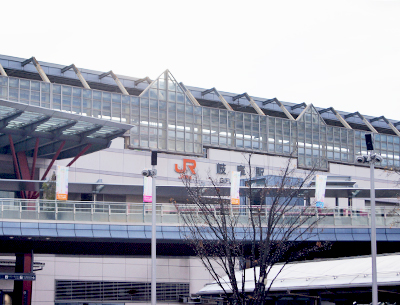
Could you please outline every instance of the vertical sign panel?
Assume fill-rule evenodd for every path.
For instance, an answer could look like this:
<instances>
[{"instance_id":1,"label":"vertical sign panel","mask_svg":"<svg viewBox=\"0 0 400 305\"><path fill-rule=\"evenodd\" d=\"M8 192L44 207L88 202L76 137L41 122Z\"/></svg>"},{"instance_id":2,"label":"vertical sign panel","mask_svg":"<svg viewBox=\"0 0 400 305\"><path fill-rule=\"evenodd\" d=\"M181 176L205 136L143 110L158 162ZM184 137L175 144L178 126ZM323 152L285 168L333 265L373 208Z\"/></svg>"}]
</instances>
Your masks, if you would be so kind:
<instances>
[{"instance_id":1,"label":"vertical sign panel","mask_svg":"<svg viewBox=\"0 0 400 305\"><path fill-rule=\"evenodd\" d=\"M316 175L315 197L316 199L316 207L318 207L323 208L324 206L325 191L326 187L327 176L323 175Z\"/></svg>"},{"instance_id":2,"label":"vertical sign panel","mask_svg":"<svg viewBox=\"0 0 400 305\"><path fill-rule=\"evenodd\" d=\"M57 166L56 183L56 199L59 200L68 200L68 172L69 168L67 167L61 166Z\"/></svg>"},{"instance_id":3,"label":"vertical sign panel","mask_svg":"<svg viewBox=\"0 0 400 305\"><path fill-rule=\"evenodd\" d=\"M143 196L143 202L152 202L152 177L144 177L144 181Z\"/></svg>"},{"instance_id":4,"label":"vertical sign panel","mask_svg":"<svg viewBox=\"0 0 400 305\"><path fill-rule=\"evenodd\" d=\"M233 171L232 173L231 186L231 204L234 205L240 205L239 189L240 187L240 172L236 171Z\"/></svg>"}]
</instances>

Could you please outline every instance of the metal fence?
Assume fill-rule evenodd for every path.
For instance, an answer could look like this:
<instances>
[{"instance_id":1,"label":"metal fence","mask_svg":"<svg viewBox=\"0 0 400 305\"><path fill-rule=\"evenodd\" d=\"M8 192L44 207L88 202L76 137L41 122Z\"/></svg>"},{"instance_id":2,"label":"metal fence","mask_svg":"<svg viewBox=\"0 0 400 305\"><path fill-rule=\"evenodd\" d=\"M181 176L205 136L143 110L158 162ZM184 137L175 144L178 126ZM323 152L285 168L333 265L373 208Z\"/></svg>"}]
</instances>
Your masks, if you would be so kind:
<instances>
[{"instance_id":1,"label":"metal fence","mask_svg":"<svg viewBox=\"0 0 400 305\"><path fill-rule=\"evenodd\" d=\"M151 203L100 202L84 201L64 201L36 199L23 199L5 198L0 200L0 219L7 219L57 221L80 222L98 222L121 223L151 224L152 208ZM358 227L369 227L371 219L370 209L317 208L296 206L282 213L282 218L291 218L306 217L312 219L319 218L319 226ZM183 225L185 215L194 214L201 221L202 212L197 206L188 204L184 205L177 205L170 203L158 203L156 208L157 224ZM266 221L267 217L270 212L270 206L265 206L261 208L257 206L250 207L246 206L232 206L229 214L237 220L238 225L247 225L251 215L259 215L261 219ZM395 227L400 226L400 207L376 207L376 220L377 226L386 227ZM216 217L221 217L221 212L216 205L210 212L215 213Z\"/></svg>"}]
</instances>

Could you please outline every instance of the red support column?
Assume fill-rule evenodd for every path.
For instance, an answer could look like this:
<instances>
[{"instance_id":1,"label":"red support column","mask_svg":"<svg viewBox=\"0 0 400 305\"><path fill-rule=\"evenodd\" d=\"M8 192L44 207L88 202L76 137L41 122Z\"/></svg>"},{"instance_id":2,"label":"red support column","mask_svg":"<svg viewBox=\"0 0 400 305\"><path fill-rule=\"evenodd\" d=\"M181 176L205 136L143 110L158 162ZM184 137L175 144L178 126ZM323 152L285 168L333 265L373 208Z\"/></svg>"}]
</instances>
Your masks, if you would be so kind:
<instances>
[{"instance_id":1,"label":"red support column","mask_svg":"<svg viewBox=\"0 0 400 305\"><path fill-rule=\"evenodd\" d=\"M31 171L31 178L29 179L33 180L34 176L35 169L36 165L37 157L39 142L39 138L36 138L35 149L34 148L33 161Z\"/></svg>"},{"instance_id":2,"label":"red support column","mask_svg":"<svg viewBox=\"0 0 400 305\"><path fill-rule=\"evenodd\" d=\"M31 305L32 295L32 281L14 281L13 304L22 305ZM33 253L16 253L16 258L15 273L33 273Z\"/></svg>"},{"instance_id":3,"label":"red support column","mask_svg":"<svg viewBox=\"0 0 400 305\"><path fill-rule=\"evenodd\" d=\"M9 135L9 141L12 154L13 158L14 170L17 177L17 179L21 179L21 176L18 162L16 154L14 145L13 140L11 135ZM26 199L25 195L25 192L23 191L20 192L22 198Z\"/></svg>"},{"instance_id":4,"label":"red support column","mask_svg":"<svg viewBox=\"0 0 400 305\"><path fill-rule=\"evenodd\" d=\"M27 158L25 152L26 151L21 151L16 154L17 156L20 173L23 180L31 180L30 177L29 168ZM29 199L31 194L31 192L29 191L24 191L25 195L26 198Z\"/></svg>"},{"instance_id":5,"label":"red support column","mask_svg":"<svg viewBox=\"0 0 400 305\"><path fill-rule=\"evenodd\" d=\"M68 167L69 167L81 156L93 145L91 144L87 144L85 148L75 157L74 158L67 166Z\"/></svg>"}]
</instances>

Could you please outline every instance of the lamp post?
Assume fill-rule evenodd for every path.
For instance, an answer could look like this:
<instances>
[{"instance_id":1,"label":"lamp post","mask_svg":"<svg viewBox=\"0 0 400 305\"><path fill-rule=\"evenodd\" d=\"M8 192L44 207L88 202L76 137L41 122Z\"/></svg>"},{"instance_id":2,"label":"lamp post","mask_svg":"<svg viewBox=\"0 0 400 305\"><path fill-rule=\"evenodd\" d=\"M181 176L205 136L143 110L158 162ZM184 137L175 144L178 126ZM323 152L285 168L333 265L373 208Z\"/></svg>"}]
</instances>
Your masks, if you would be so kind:
<instances>
[{"instance_id":1,"label":"lamp post","mask_svg":"<svg viewBox=\"0 0 400 305\"><path fill-rule=\"evenodd\" d=\"M377 254L376 235L376 223L375 200L375 196L374 173L374 167L375 163L382 161L382 157L378 154L374 153L372 134L367 134L365 135L367 150L370 154L359 156L356 159L358 163L365 163L370 165L370 201L371 211L370 209L371 217L371 247L372 269L372 305L378 305L377 269L376 258Z\"/></svg>"},{"instance_id":2,"label":"lamp post","mask_svg":"<svg viewBox=\"0 0 400 305\"><path fill-rule=\"evenodd\" d=\"M151 151L151 160L152 170L143 170L142 173L143 176L150 177L152 178L152 227L151 250L151 263L152 267L151 278L151 305L156 305L156 274L157 276L156 269L156 181L157 171L156 167L157 163L157 151Z\"/></svg>"}]
</instances>

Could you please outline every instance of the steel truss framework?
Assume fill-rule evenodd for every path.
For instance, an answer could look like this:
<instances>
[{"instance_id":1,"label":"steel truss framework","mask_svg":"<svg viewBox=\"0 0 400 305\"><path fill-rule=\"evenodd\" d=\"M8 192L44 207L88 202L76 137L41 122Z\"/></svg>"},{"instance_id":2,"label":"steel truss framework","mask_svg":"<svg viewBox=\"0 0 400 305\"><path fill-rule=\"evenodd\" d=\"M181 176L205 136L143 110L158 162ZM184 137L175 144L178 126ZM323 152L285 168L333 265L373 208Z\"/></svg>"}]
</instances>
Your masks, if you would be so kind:
<instances>
[{"instance_id":1,"label":"steel truss framework","mask_svg":"<svg viewBox=\"0 0 400 305\"><path fill-rule=\"evenodd\" d=\"M252 97L246 93L239 95L226 93L222 94L214 88L207 90L197 91L199 98L213 92L212 100L216 98L225 105L225 109L202 107L190 90L182 83L178 83L168 70L152 81L148 77L134 80L132 88L149 83L139 96L128 96L123 84L126 80L120 79L111 71L96 76L97 82L111 75L123 94L87 89L79 74L79 70L73 65L59 69L63 73L72 68L86 89L69 86L48 83L43 70L36 59L33 57L27 60L21 60L21 70L27 69L32 72L31 63L45 82L32 81L7 77L6 71L1 70L0 83L0 97L27 104L131 124L131 146L141 148L187 154L202 155L204 147L213 147L281 155L295 154L299 158L299 165L306 168L313 166L323 170L328 168L328 161L354 164L354 155L364 153L363 137L366 130L355 130L353 126L364 126L368 131L376 134L375 138L377 150L384 156L382 167L393 167L400 166L400 146L399 139L400 133L396 127L400 122L394 123L383 117L368 119L358 112L350 114L340 113L331 107L319 111L313 107L312 113L305 115L305 119L298 120L309 107L304 103L288 105L275 98L263 101ZM257 114L232 111L232 105L237 103L242 106L249 103ZM340 121L344 128L325 124L322 116ZM381 128L385 125L396 135L380 134L372 124ZM285 119L268 115L271 110L283 112ZM315 121L309 121L315 116L321 117Z\"/></svg>"}]
</instances>

